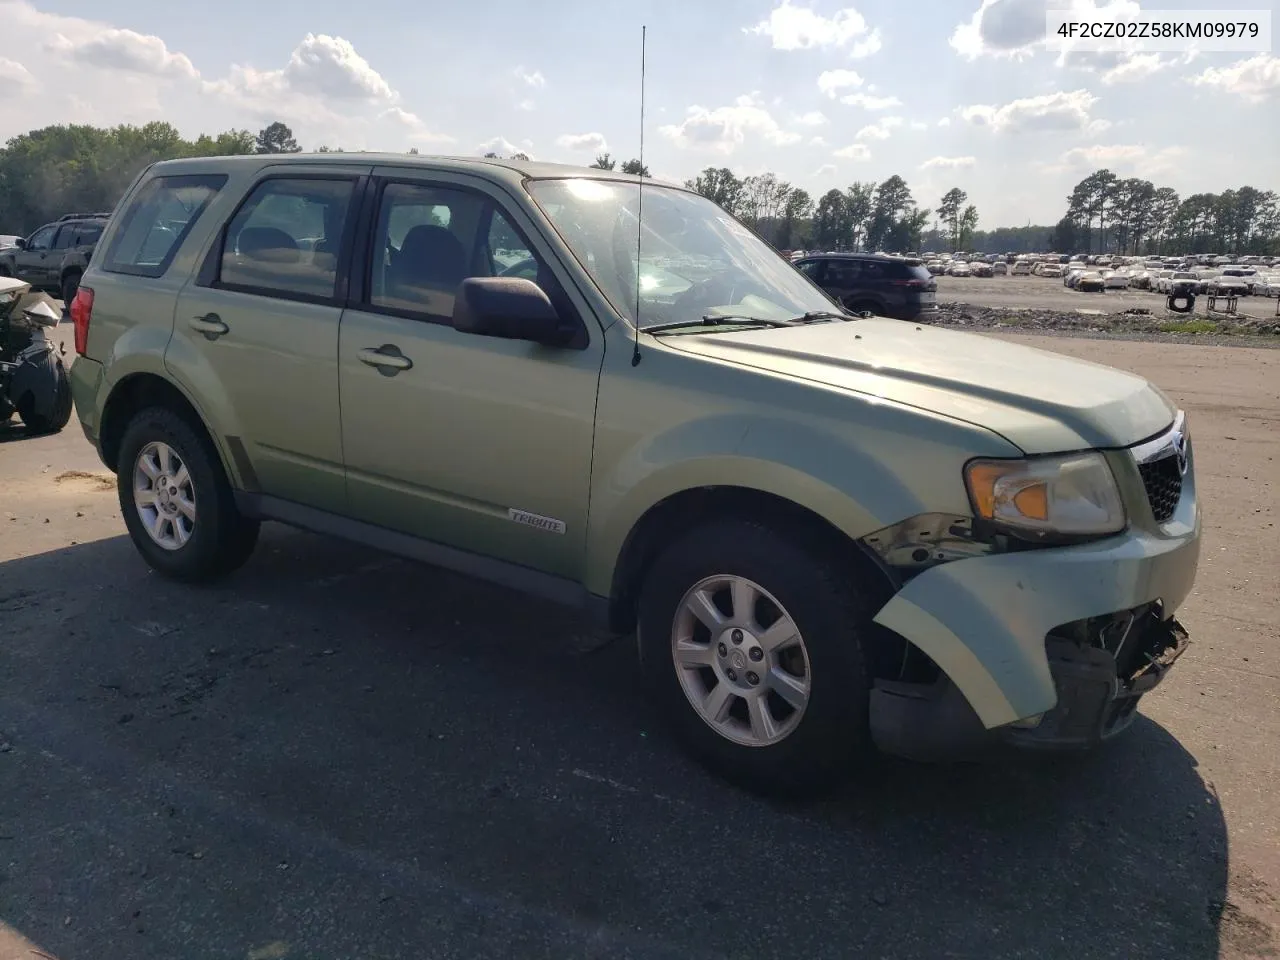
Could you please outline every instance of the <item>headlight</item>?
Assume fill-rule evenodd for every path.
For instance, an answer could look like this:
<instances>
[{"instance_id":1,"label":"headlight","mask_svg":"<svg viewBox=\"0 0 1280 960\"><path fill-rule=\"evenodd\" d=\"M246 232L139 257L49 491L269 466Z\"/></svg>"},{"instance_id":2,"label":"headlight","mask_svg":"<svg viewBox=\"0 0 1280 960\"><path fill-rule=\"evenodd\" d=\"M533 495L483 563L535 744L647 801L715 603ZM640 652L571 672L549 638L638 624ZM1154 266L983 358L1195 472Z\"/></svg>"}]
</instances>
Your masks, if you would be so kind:
<instances>
[{"instance_id":1,"label":"headlight","mask_svg":"<svg viewBox=\"0 0 1280 960\"><path fill-rule=\"evenodd\" d=\"M1124 529L1127 522L1124 508L1116 482L1106 458L1101 453L1092 452L1056 457L1039 457L1021 460L974 460L965 466L966 485L977 516L1011 532L1041 535L1098 536L1115 533Z\"/></svg>"}]
</instances>

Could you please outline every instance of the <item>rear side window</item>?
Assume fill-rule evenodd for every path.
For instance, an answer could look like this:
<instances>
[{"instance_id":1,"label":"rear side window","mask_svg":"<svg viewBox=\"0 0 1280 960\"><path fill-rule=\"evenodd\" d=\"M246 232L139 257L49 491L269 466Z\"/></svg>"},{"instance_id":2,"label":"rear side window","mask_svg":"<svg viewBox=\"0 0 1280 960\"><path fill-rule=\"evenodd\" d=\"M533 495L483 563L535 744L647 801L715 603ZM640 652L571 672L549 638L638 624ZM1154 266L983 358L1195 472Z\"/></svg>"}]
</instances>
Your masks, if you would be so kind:
<instances>
[{"instance_id":1,"label":"rear side window","mask_svg":"<svg viewBox=\"0 0 1280 960\"><path fill-rule=\"evenodd\" d=\"M226 175L186 175L154 178L144 185L121 213L121 221L102 260L101 269L107 272L157 278L165 273L189 232L214 196L226 182Z\"/></svg>"},{"instance_id":2,"label":"rear side window","mask_svg":"<svg viewBox=\"0 0 1280 960\"><path fill-rule=\"evenodd\" d=\"M355 186L353 179L293 178L280 177L260 182L224 230L217 285L246 292L331 300L336 294L339 252Z\"/></svg>"},{"instance_id":3,"label":"rear side window","mask_svg":"<svg viewBox=\"0 0 1280 960\"><path fill-rule=\"evenodd\" d=\"M59 231L53 245L53 249L58 250L70 248L75 245L75 237L77 233L77 226L74 224L69 224L62 227Z\"/></svg>"},{"instance_id":4,"label":"rear side window","mask_svg":"<svg viewBox=\"0 0 1280 960\"><path fill-rule=\"evenodd\" d=\"M73 245L80 246L95 244L100 238L103 231L103 225L99 224L82 224L79 229Z\"/></svg>"}]
</instances>

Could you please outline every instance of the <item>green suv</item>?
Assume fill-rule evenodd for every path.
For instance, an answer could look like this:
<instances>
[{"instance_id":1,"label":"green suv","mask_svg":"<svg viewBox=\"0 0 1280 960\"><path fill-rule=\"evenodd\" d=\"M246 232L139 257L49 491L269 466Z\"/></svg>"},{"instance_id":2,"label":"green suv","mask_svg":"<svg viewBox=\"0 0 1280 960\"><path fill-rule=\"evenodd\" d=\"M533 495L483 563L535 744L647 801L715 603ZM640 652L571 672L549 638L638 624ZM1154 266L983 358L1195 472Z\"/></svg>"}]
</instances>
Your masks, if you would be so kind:
<instances>
[{"instance_id":1,"label":"green suv","mask_svg":"<svg viewBox=\"0 0 1280 960\"><path fill-rule=\"evenodd\" d=\"M71 375L79 420L117 480L123 517L142 558L160 573L189 582L225 576L248 560L264 519L343 537L587 609L617 634L635 633L644 677L682 742L714 769L751 788L798 793L828 787L850 772L868 747L924 758L998 745L1089 747L1123 730L1188 642L1172 615L1193 586L1201 534L1187 421L1163 393L1135 375L976 335L849 313L732 217L694 192L620 174L524 161L345 154L238 157L168 161L146 169L121 200L71 306L77 356Z\"/></svg>"}]
</instances>

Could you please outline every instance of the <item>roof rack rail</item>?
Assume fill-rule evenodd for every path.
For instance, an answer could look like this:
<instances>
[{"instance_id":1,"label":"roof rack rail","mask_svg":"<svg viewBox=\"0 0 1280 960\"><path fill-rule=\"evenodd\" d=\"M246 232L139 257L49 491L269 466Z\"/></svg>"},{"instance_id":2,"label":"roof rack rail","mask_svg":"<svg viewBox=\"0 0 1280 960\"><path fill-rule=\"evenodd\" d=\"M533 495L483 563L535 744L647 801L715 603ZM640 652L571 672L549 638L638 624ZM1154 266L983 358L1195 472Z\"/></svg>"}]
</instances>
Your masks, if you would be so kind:
<instances>
[{"instance_id":1,"label":"roof rack rail","mask_svg":"<svg viewBox=\"0 0 1280 960\"><path fill-rule=\"evenodd\" d=\"M62 222L70 220L89 219L108 219L111 215L109 212L105 213L97 212L99 213L72 213L66 214L58 218L55 222Z\"/></svg>"}]
</instances>

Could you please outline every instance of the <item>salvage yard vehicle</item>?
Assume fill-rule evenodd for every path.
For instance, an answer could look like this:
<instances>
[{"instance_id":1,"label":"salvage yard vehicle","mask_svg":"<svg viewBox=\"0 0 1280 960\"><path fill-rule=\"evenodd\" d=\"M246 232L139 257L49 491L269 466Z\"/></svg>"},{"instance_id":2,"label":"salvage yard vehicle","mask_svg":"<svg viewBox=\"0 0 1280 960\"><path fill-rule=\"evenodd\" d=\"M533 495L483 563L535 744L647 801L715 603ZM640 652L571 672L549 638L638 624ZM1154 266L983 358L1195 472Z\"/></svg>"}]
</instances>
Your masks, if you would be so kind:
<instances>
[{"instance_id":1,"label":"salvage yard vehicle","mask_svg":"<svg viewBox=\"0 0 1280 960\"><path fill-rule=\"evenodd\" d=\"M110 215L106 213L65 214L55 222L42 226L11 248L0 251L0 276L14 277L31 285L32 289L50 291L69 304Z\"/></svg>"},{"instance_id":2,"label":"salvage yard vehicle","mask_svg":"<svg viewBox=\"0 0 1280 960\"><path fill-rule=\"evenodd\" d=\"M15 278L0 277L0 424L7 423L16 412L29 435L59 432L69 422L72 411L72 396L63 357L64 349L49 338L47 331L57 326L62 316L62 310L51 305L45 296L31 293L30 285Z\"/></svg>"},{"instance_id":3,"label":"salvage yard vehicle","mask_svg":"<svg viewBox=\"0 0 1280 960\"><path fill-rule=\"evenodd\" d=\"M937 313L936 294L938 284L921 261L874 254L825 254L806 257L796 263L796 268L846 308L854 313L865 312L906 321L916 321L929 318Z\"/></svg>"},{"instance_id":4,"label":"salvage yard vehicle","mask_svg":"<svg viewBox=\"0 0 1280 960\"><path fill-rule=\"evenodd\" d=\"M196 583L226 576L249 560L264 519L335 535L584 608L619 635L635 634L642 678L683 745L726 778L762 791L810 794L852 775L871 746L913 757L946 756L991 744L1087 749L1122 732L1189 643L1174 615L1195 582L1201 525L1188 420L1163 392L1138 376L984 336L850 313L723 209L685 188L614 172L526 161L367 154L299 154L169 160L149 167L127 191L71 306L77 355L71 375L79 421L116 480L126 527L142 558L163 576ZM524 259L502 268L491 252L523 250Z\"/></svg>"},{"instance_id":5,"label":"salvage yard vehicle","mask_svg":"<svg viewBox=\"0 0 1280 960\"><path fill-rule=\"evenodd\" d=\"M1106 283L1102 273L1095 271L1086 271L1078 276L1073 285L1076 290L1083 292L1104 292Z\"/></svg>"},{"instance_id":6,"label":"salvage yard vehicle","mask_svg":"<svg viewBox=\"0 0 1280 960\"><path fill-rule=\"evenodd\" d=\"M1114 289L1123 290L1128 289L1130 278L1129 274L1125 271L1121 270L1107 270L1102 272L1102 276L1104 284L1104 288L1108 290Z\"/></svg>"}]
</instances>

